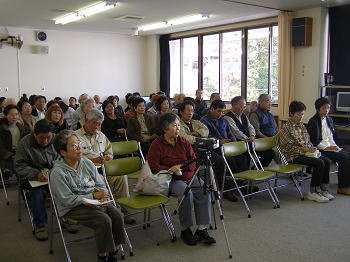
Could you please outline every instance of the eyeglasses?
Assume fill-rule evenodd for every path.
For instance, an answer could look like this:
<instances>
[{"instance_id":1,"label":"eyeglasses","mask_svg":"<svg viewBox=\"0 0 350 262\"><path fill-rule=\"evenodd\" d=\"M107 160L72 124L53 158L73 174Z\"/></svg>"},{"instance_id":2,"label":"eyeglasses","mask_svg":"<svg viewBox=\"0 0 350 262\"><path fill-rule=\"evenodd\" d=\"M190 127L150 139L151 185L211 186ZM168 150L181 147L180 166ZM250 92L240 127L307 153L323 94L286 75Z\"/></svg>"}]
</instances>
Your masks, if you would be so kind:
<instances>
[{"instance_id":1,"label":"eyeglasses","mask_svg":"<svg viewBox=\"0 0 350 262\"><path fill-rule=\"evenodd\" d=\"M73 142L72 146L74 150L76 150L82 147L82 142L80 141L78 141L74 143Z\"/></svg>"}]
</instances>

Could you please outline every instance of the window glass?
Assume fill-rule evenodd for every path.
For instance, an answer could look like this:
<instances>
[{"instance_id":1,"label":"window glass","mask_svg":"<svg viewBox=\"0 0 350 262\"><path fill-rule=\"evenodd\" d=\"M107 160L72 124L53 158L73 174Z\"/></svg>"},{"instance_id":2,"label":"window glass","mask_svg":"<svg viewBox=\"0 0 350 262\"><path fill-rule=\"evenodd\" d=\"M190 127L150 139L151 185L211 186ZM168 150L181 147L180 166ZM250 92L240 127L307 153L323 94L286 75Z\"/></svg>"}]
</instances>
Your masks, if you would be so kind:
<instances>
[{"instance_id":1,"label":"window glass","mask_svg":"<svg viewBox=\"0 0 350 262\"><path fill-rule=\"evenodd\" d=\"M183 93L187 96L195 97L195 92L198 88L198 37L192 37L190 38L184 38L183 41L183 88L182 93Z\"/></svg>"},{"instance_id":2,"label":"window glass","mask_svg":"<svg viewBox=\"0 0 350 262\"><path fill-rule=\"evenodd\" d=\"M180 82L181 79L180 74L180 41L179 39L177 40L173 40L169 42L170 60L170 95L171 99L174 95L174 94L179 93L181 92L180 87L181 89Z\"/></svg>"}]
</instances>

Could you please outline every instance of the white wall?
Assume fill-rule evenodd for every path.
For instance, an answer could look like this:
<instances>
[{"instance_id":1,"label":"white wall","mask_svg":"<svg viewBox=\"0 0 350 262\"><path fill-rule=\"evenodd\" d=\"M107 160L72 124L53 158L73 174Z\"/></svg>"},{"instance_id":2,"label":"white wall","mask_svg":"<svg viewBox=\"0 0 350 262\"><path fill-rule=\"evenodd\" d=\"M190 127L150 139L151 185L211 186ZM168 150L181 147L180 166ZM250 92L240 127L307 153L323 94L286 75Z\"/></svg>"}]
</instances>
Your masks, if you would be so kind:
<instances>
[{"instance_id":1,"label":"white wall","mask_svg":"<svg viewBox=\"0 0 350 262\"><path fill-rule=\"evenodd\" d=\"M71 96L78 96L84 92L91 95L98 94L103 97L110 95L117 95L123 98L126 93L138 91L144 94L144 37L126 36L114 34L45 30L48 36L48 42L36 42L34 29L29 29L8 27L9 34L16 36L20 33L24 38L24 46L19 50L21 91L19 90L18 77L17 48L5 44L0 51L0 85L1 89L0 96L19 98L19 92L30 94L43 94L49 99L58 96L66 99ZM31 45L49 45L49 55L33 54L31 50ZM9 91L5 92L3 87L8 87ZM44 86L46 91L41 91Z\"/></svg>"},{"instance_id":2,"label":"white wall","mask_svg":"<svg viewBox=\"0 0 350 262\"><path fill-rule=\"evenodd\" d=\"M312 46L308 47L299 47L295 48L295 99L304 102L307 108L304 121L306 121L315 114L314 103L321 93L321 89L319 87L322 83L322 77L324 72L326 72L326 40L327 42L326 22L327 10L324 8L313 8L295 12L295 18L300 17L313 17L312 38ZM302 69L304 66L304 76L302 76Z\"/></svg>"}]
</instances>

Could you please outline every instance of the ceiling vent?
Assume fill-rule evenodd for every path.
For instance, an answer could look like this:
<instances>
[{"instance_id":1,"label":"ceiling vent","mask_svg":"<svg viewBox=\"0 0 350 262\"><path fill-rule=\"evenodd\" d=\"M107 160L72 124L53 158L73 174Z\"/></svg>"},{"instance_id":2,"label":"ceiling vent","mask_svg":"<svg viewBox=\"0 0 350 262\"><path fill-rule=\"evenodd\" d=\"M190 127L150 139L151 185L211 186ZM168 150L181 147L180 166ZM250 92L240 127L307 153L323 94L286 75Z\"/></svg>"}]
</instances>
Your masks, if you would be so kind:
<instances>
[{"instance_id":1,"label":"ceiling vent","mask_svg":"<svg viewBox=\"0 0 350 262\"><path fill-rule=\"evenodd\" d=\"M139 20L140 20L144 18L145 17L140 16L130 15L120 15L122 16L115 17L114 20L120 20L129 21L134 20L132 21Z\"/></svg>"}]
</instances>

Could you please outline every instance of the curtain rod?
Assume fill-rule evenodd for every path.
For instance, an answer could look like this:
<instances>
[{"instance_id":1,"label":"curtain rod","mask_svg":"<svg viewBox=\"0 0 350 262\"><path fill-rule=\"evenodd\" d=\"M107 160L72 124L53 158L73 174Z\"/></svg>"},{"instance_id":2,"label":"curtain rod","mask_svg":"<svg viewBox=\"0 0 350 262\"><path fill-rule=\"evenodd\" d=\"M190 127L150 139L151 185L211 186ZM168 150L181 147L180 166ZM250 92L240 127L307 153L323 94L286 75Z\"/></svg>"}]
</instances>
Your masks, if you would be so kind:
<instances>
[{"instance_id":1,"label":"curtain rod","mask_svg":"<svg viewBox=\"0 0 350 262\"><path fill-rule=\"evenodd\" d=\"M280 11L291 12L290 10L285 10L271 7L260 5L247 3L233 0L221 0L225 2L237 3L239 4L251 6L264 8L269 9L276 10Z\"/></svg>"}]
</instances>

